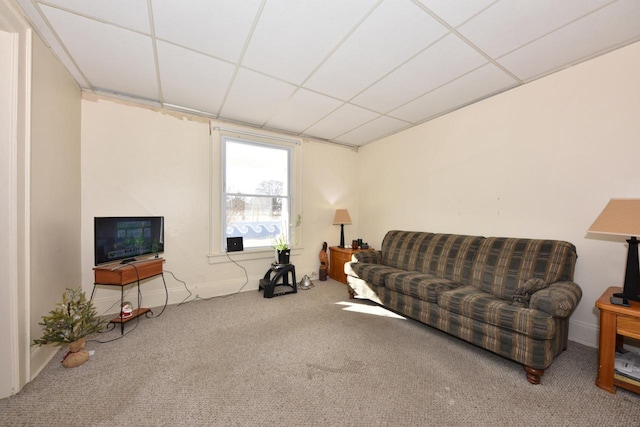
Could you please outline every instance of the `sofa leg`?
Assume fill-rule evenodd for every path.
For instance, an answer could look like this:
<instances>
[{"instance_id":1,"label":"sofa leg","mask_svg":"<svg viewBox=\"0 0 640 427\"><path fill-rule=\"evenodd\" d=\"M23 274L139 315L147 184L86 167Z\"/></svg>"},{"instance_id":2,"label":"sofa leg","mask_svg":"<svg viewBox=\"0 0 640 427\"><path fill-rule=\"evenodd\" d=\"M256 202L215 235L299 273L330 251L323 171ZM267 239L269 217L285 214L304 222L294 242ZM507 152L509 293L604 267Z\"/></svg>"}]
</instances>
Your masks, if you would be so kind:
<instances>
[{"instance_id":1,"label":"sofa leg","mask_svg":"<svg viewBox=\"0 0 640 427\"><path fill-rule=\"evenodd\" d=\"M527 375L527 380L532 384L536 385L540 383L540 379L543 375L544 373L544 369L537 369L526 366L524 366L524 370L526 371Z\"/></svg>"}]
</instances>

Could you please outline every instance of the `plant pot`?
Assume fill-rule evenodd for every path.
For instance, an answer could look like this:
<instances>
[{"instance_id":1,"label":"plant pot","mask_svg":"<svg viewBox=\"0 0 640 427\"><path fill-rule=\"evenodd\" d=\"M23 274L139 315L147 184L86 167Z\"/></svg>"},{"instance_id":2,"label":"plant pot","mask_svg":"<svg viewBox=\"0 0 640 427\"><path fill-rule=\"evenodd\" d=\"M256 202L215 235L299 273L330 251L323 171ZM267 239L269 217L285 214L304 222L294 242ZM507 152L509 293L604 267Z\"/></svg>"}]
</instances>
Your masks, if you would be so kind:
<instances>
[{"instance_id":1,"label":"plant pot","mask_svg":"<svg viewBox=\"0 0 640 427\"><path fill-rule=\"evenodd\" d=\"M289 264L290 262L290 249L286 249L288 250L277 251L277 260L278 264Z\"/></svg>"},{"instance_id":2,"label":"plant pot","mask_svg":"<svg viewBox=\"0 0 640 427\"><path fill-rule=\"evenodd\" d=\"M86 342L84 337L80 339L69 344L69 350L61 362L63 366L67 368L71 368L79 366L85 362L89 359L89 353L85 349Z\"/></svg>"}]
</instances>

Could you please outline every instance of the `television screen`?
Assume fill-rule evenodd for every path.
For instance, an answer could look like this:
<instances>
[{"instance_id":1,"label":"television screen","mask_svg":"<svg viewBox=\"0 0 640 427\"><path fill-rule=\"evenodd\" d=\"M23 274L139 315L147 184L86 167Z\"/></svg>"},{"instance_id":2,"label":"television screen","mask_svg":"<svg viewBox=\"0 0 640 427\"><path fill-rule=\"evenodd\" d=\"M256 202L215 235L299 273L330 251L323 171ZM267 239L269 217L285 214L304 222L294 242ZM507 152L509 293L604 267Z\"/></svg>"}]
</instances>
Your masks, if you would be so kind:
<instances>
[{"instance_id":1,"label":"television screen","mask_svg":"<svg viewBox=\"0 0 640 427\"><path fill-rule=\"evenodd\" d=\"M127 262L134 261L136 256L140 256L159 253L164 251L164 217L94 217L94 237L95 265L116 261Z\"/></svg>"}]
</instances>

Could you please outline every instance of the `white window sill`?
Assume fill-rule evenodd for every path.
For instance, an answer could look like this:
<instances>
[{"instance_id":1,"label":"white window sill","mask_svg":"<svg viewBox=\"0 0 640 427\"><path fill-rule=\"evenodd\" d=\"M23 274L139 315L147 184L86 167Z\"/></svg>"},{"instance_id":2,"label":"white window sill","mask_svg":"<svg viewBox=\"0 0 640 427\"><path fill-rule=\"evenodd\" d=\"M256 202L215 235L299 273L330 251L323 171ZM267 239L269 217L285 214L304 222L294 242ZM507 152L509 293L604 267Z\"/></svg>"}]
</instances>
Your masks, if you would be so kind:
<instances>
[{"instance_id":1,"label":"white window sill","mask_svg":"<svg viewBox=\"0 0 640 427\"><path fill-rule=\"evenodd\" d=\"M269 260L269 263L275 261L275 256L274 249L247 249L247 250L235 252L220 252L207 254L209 264L220 264L244 261L257 260ZM299 256L302 252L303 248L299 247L291 249L291 256Z\"/></svg>"}]
</instances>

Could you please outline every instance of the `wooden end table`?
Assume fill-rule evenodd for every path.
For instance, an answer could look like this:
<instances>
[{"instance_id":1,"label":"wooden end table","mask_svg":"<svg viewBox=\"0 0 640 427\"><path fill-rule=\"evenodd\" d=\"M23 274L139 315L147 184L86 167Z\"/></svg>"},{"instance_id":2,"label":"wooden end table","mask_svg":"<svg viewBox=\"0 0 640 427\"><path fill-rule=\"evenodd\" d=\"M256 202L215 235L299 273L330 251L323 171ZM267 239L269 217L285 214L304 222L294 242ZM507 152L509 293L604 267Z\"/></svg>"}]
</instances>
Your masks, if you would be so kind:
<instances>
[{"instance_id":1,"label":"wooden end table","mask_svg":"<svg viewBox=\"0 0 640 427\"><path fill-rule=\"evenodd\" d=\"M635 381L614 373L614 366L616 349L622 349L624 336L640 340L640 302L630 301L630 307L611 304L610 298L613 294L622 292L621 287L610 287L605 292L596 302L596 306L600 311L600 328L598 362L598 373L596 382L597 386L612 393L616 392L615 387L620 387L636 393L640 393L640 381Z\"/></svg>"},{"instance_id":2,"label":"wooden end table","mask_svg":"<svg viewBox=\"0 0 640 427\"><path fill-rule=\"evenodd\" d=\"M344 272L344 263L351 261L352 255L358 252L369 251L374 251L374 248L364 249L359 249L345 248L337 246L330 246L330 255L329 276L333 279L347 285L347 278Z\"/></svg>"}]
</instances>

